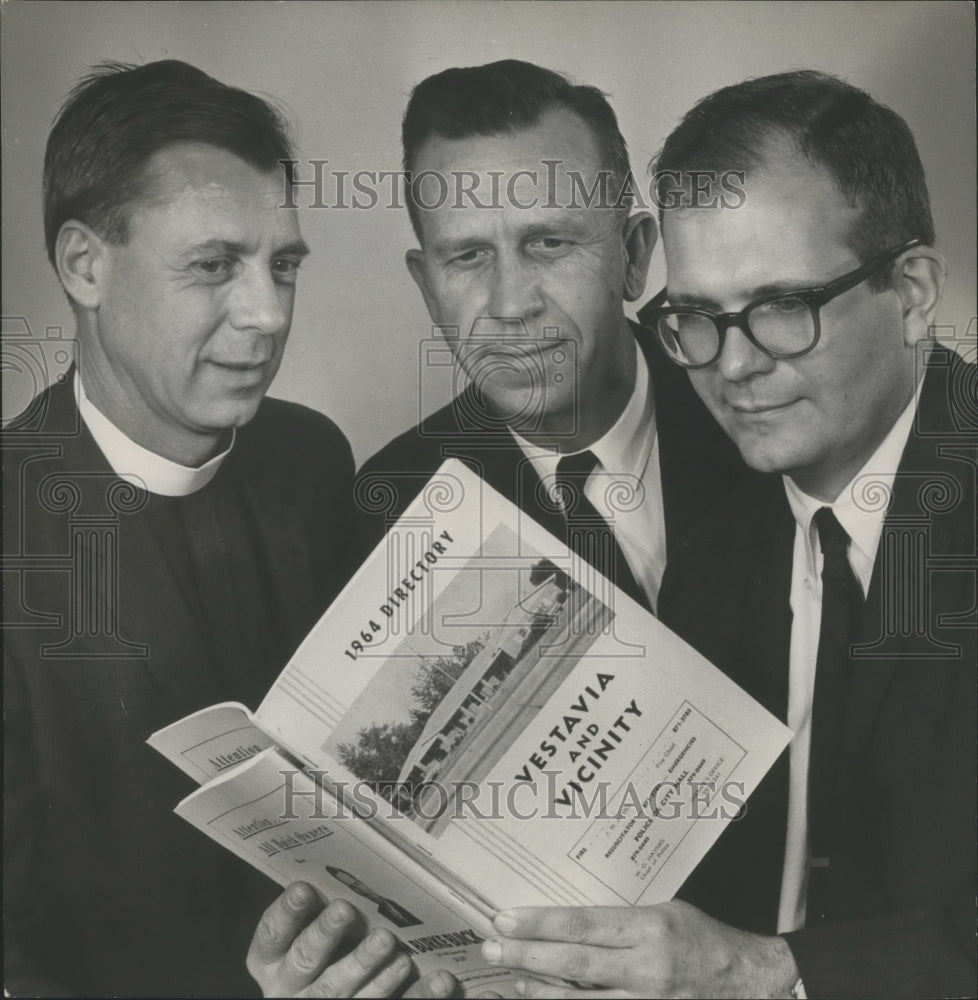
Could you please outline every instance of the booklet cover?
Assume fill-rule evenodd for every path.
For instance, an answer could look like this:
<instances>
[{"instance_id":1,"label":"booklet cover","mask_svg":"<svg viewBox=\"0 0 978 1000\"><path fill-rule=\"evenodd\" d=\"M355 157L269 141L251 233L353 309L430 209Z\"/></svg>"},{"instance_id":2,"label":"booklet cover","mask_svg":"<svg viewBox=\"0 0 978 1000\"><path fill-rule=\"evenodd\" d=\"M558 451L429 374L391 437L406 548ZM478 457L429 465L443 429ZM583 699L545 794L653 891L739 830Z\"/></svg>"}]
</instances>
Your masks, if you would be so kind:
<instances>
[{"instance_id":1,"label":"booklet cover","mask_svg":"<svg viewBox=\"0 0 978 1000\"><path fill-rule=\"evenodd\" d=\"M240 706L219 705L156 733L150 742L204 785L177 808L181 815L283 884L302 877L330 896L345 895L370 919L392 928L423 969L446 967L474 989L508 975L481 962L478 946L496 909L522 905L648 905L670 899L786 746L791 732L690 647L457 460L445 463L309 634L253 716Z\"/></svg>"}]
</instances>

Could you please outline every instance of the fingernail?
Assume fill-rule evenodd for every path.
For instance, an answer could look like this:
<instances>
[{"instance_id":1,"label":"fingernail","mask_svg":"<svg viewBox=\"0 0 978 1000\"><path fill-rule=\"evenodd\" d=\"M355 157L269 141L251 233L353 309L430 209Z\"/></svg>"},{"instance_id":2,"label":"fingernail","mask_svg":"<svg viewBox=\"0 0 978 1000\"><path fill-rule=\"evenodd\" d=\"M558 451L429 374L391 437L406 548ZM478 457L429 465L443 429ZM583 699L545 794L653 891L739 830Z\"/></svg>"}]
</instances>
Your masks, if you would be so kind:
<instances>
[{"instance_id":1,"label":"fingernail","mask_svg":"<svg viewBox=\"0 0 978 1000\"><path fill-rule=\"evenodd\" d=\"M515 989L517 993L521 996L525 995L527 985L526 981L522 979L518 979L515 984Z\"/></svg>"},{"instance_id":2,"label":"fingernail","mask_svg":"<svg viewBox=\"0 0 978 1000\"><path fill-rule=\"evenodd\" d=\"M399 952L388 967L389 972L393 975L398 976L405 975L409 971L411 962L407 955Z\"/></svg>"},{"instance_id":3,"label":"fingernail","mask_svg":"<svg viewBox=\"0 0 978 1000\"><path fill-rule=\"evenodd\" d=\"M289 905L295 908L304 908L307 898L307 887L303 884L294 884L288 888L287 898Z\"/></svg>"},{"instance_id":4,"label":"fingernail","mask_svg":"<svg viewBox=\"0 0 978 1000\"><path fill-rule=\"evenodd\" d=\"M369 955L374 956L380 956L388 950L390 945L390 940L387 936L374 931L368 937L365 943L365 947Z\"/></svg>"},{"instance_id":5,"label":"fingernail","mask_svg":"<svg viewBox=\"0 0 978 1000\"><path fill-rule=\"evenodd\" d=\"M498 964L502 959L502 946L498 941L492 940L486 940L482 946L482 951L484 959L491 964Z\"/></svg>"},{"instance_id":6,"label":"fingernail","mask_svg":"<svg viewBox=\"0 0 978 1000\"><path fill-rule=\"evenodd\" d=\"M337 928L341 926L346 922L347 916L345 909L341 907L333 906L328 906L326 912L326 919L328 924L332 927Z\"/></svg>"},{"instance_id":7,"label":"fingernail","mask_svg":"<svg viewBox=\"0 0 978 1000\"><path fill-rule=\"evenodd\" d=\"M494 925L495 929L501 933L508 934L512 934L517 929L517 922L514 915L508 911L502 911L495 916Z\"/></svg>"},{"instance_id":8,"label":"fingernail","mask_svg":"<svg viewBox=\"0 0 978 1000\"><path fill-rule=\"evenodd\" d=\"M447 997L454 985L452 977L446 971L438 971L430 982L430 987L435 996L440 997Z\"/></svg>"}]
</instances>

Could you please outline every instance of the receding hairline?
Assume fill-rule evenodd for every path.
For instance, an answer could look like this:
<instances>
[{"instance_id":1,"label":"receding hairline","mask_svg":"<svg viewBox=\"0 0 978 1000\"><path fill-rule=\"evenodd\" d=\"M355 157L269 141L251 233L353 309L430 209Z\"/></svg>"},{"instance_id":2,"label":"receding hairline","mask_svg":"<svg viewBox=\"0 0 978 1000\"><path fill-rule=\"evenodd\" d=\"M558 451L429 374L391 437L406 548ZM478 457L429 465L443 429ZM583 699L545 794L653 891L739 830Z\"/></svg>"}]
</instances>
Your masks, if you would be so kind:
<instances>
[{"instance_id":1,"label":"receding hairline","mask_svg":"<svg viewBox=\"0 0 978 1000\"><path fill-rule=\"evenodd\" d=\"M166 156L175 153L186 152L192 154L200 152L217 153L225 155L259 176L271 178L281 172L284 178L288 180L288 169L281 161L265 169L221 144L201 141L178 140L162 146L149 155L141 168L140 176L147 190L151 184L160 184L165 181L166 168L159 162ZM140 201L152 200L146 192ZM215 183L219 183L221 178L216 176Z\"/></svg>"},{"instance_id":2,"label":"receding hairline","mask_svg":"<svg viewBox=\"0 0 978 1000\"><path fill-rule=\"evenodd\" d=\"M134 214L141 210L161 206L174 201L182 192L191 188L201 191L205 187L194 179L190 170L184 174L184 183L173 183L175 171L160 161L169 154L182 151L202 151L215 152L226 155L258 176L273 179L281 170L283 180L288 181L287 168L280 163L264 169L223 145L201 141L179 140L161 146L149 155L138 171L136 192L133 196L119 203L117 207L126 220L127 227L132 223ZM224 183L224 176L212 174L215 193ZM282 197L287 193L283 186ZM71 220L66 218L62 226Z\"/></svg>"},{"instance_id":3,"label":"receding hairline","mask_svg":"<svg viewBox=\"0 0 978 1000\"><path fill-rule=\"evenodd\" d=\"M807 149L799 136L778 125L770 125L765 130L760 140L747 156L737 163L721 163L714 159L701 162L695 157L696 163L685 164L679 171L692 173L705 169L720 171L734 171L742 173L746 185L764 176L788 173L799 167L818 175L828 182L839 196L840 201L857 213L852 223L855 227L869 207L853 200L842 187L832 166L813 154L813 150ZM660 206L660 221L662 225L675 210ZM745 189L745 198L750 196ZM704 209L689 209L696 212ZM658 157L652 164L657 165Z\"/></svg>"},{"instance_id":4,"label":"receding hairline","mask_svg":"<svg viewBox=\"0 0 978 1000\"><path fill-rule=\"evenodd\" d=\"M419 173L418 166L427 147L434 141L459 144L482 140L498 140L521 135L538 129L545 125L545 119L551 117L568 116L583 128L589 137L591 146L589 152L594 160L598 170L603 168L610 169L607 156L601 146L594 127L576 110L563 103L555 102L542 110L538 116L531 122L515 124L511 127L489 132L476 132L463 136L450 136L436 130L430 132L416 148L413 162L410 168L412 172Z\"/></svg>"}]
</instances>

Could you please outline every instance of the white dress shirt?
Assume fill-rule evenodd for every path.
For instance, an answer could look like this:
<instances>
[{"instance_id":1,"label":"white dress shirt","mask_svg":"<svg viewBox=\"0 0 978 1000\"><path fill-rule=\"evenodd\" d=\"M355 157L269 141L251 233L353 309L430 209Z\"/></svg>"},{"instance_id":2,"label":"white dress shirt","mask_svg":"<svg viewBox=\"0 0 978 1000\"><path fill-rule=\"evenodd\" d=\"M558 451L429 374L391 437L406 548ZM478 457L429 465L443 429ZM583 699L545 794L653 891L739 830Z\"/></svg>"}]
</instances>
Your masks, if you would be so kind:
<instances>
[{"instance_id":1,"label":"white dress shirt","mask_svg":"<svg viewBox=\"0 0 978 1000\"><path fill-rule=\"evenodd\" d=\"M655 412L647 361L636 342L636 377L633 391L623 411L613 426L587 449L596 456L597 462L585 485L585 496L609 523L634 577L654 611L666 562L666 537ZM561 455L554 448L540 448L511 432L542 481L553 481Z\"/></svg>"},{"instance_id":2,"label":"white dress shirt","mask_svg":"<svg viewBox=\"0 0 978 1000\"><path fill-rule=\"evenodd\" d=\"M787 725L796 733L789 746L790 773L785 858L778 919L778 934L800 929L805 925L808 870L807 815L807 791L811 736L811 719L821 618L823 557L812 518L821 507L829 506L850 538L848 559L865 597L868 592L885 517L899 463L913 424L917 401L916 394L868 461L831 505L803 493L789 477L782 478L796 525L794 542L790 604L793 616L790 643L789 680Z\"/></svg>"},{"instance_id":3,"label":"white dress shirt","mask_svg":"<svg viewBox=\"0 0 978 1000\"><path fill-rule=\"evenodd\" d=\"M77 370L74 379L74 394L81 418L116 475L139 488L154 494L173 497L190 495L200 490L211 481L234 444L234 431L228 448L199 467L183 466L148 450L132 440L101 412L87 396Z\"/></svg>"}]
</instances>

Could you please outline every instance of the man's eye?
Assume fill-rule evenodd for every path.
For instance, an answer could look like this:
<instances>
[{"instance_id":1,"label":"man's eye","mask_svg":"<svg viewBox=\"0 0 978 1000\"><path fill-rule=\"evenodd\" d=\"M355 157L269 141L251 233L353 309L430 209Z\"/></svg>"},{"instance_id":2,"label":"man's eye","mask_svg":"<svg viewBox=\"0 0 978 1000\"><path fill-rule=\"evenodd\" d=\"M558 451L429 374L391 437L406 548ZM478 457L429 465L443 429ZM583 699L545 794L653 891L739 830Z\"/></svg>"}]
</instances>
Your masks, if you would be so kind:
<instances>
[{"instance_id":1,"label":"man's eye","mask_svg":"<svg viewBox=\"0 0 978 1000\"><path fill-rule=\"evenodd\" d=\"M797 298L785 298L774 300L763 304L755 309L756 311L772 315L787 316L808 314L808 307L804 300Z\"/></svg>"},{"instance_id":2,"label":"man's eye","mask_svg":"<svg viewBox=\"0 0 978 1000\"><path fill-rule=\"evenodd\" d=\"M542 237L533 241L530 245L532 249L549 254L553 254L566 251L571 245L569 241L558 237Z\"/></svg>"},{"instance_id":3,"label":"man's eye","mask_svg":"<svg viewBox=\"0 0 978 1000\"><path fill-rule=\"evenodd\" d=\"M228 258L211 258L195 262L192 266L194 270L199 275L209 280L220 280L226 278L230 273L233 267L233 261Z\"/></svg>"},{"instance_id":4,"label":"man's eye","mask_svg":"<svg viewBox=\"0 0 978 1000\"><path fill-rule=\"evenodd\" d=\"M451 263L457 266L472 266L480 263L487 257L487 251L480 248L475 248L453 256Z\"/></svg>"},{"instance_id":5,"label":"man's eye","mask_svg":"<svg viewBox=\"0 0 978 1000\"><path fill-rule=\"evenodd\" d=\"M273 259L272 266L273 275L277 281L290 284L295 282L297 277L297 273L301 265L301 260L297 258L282 257Z\"/></svg>"}]
</instances>

